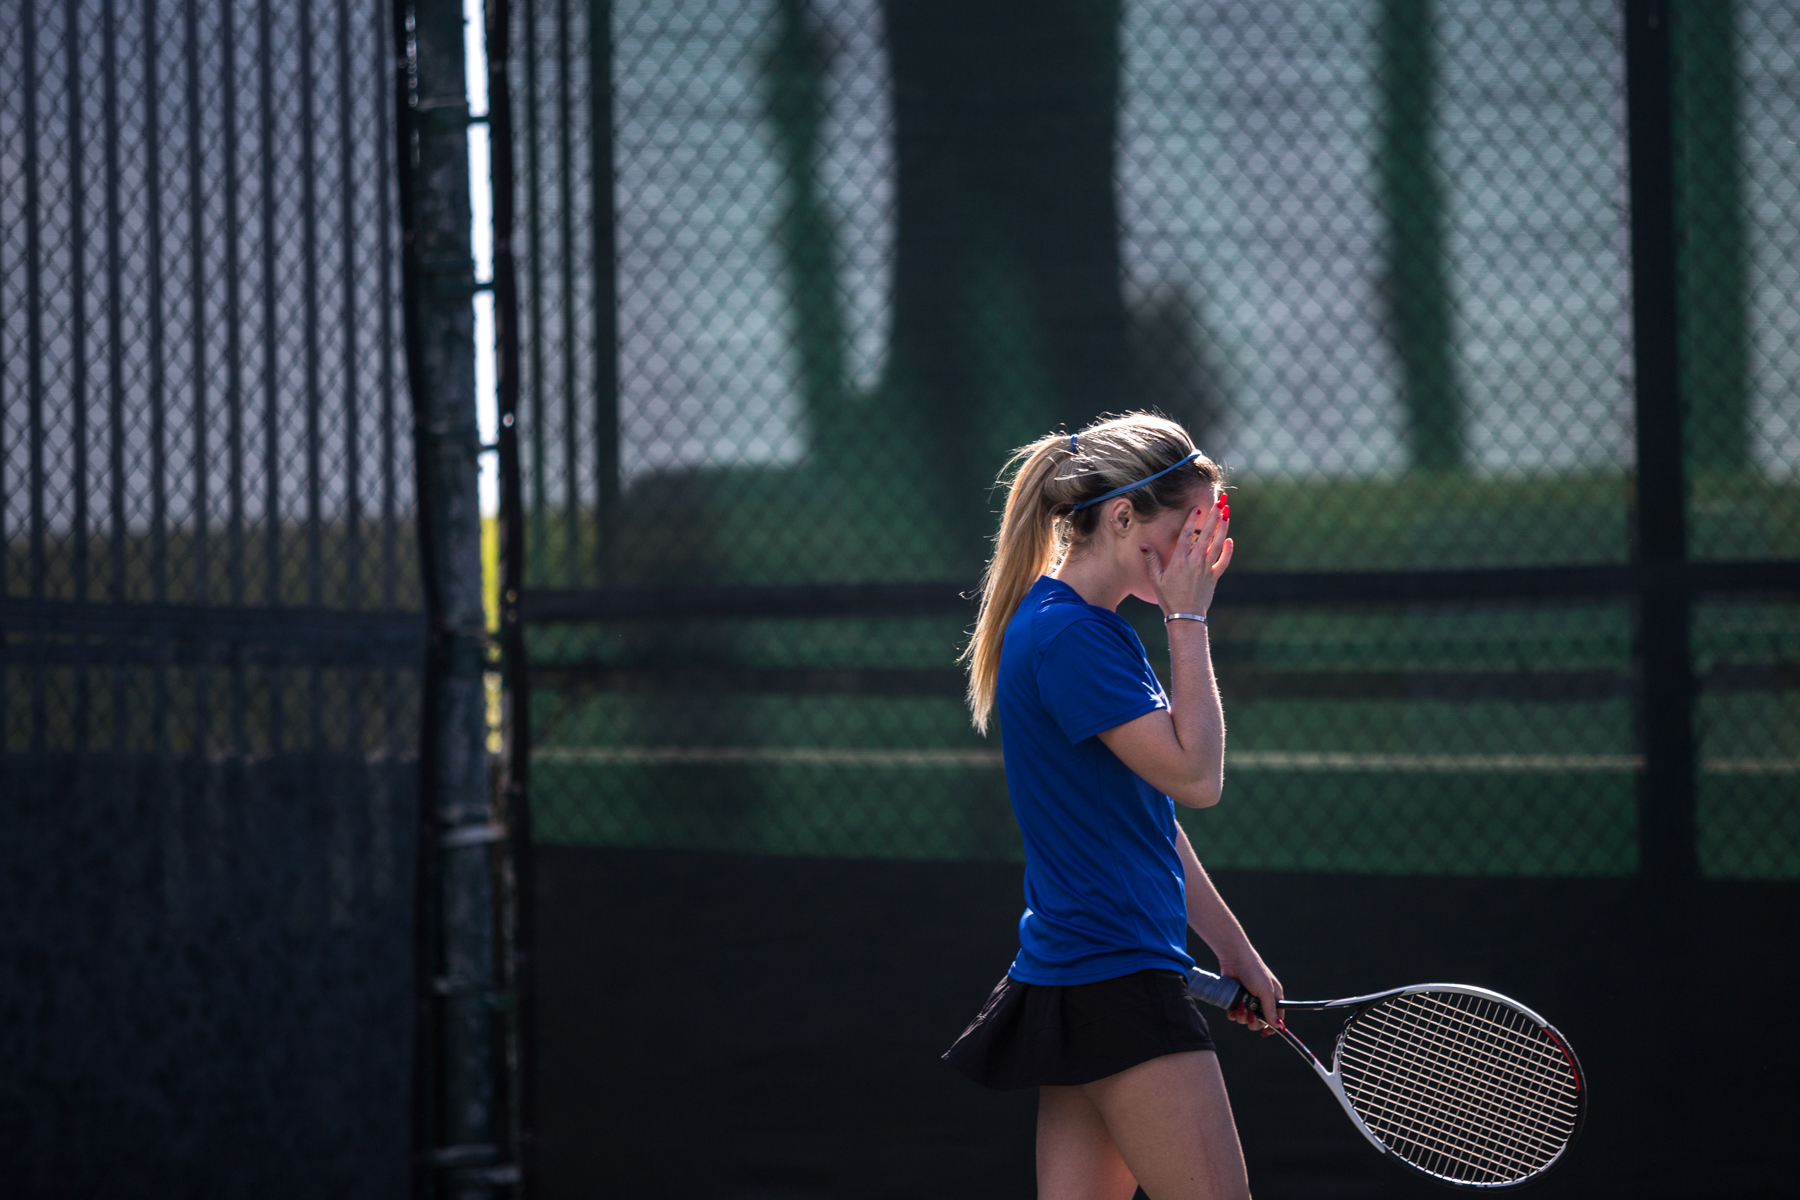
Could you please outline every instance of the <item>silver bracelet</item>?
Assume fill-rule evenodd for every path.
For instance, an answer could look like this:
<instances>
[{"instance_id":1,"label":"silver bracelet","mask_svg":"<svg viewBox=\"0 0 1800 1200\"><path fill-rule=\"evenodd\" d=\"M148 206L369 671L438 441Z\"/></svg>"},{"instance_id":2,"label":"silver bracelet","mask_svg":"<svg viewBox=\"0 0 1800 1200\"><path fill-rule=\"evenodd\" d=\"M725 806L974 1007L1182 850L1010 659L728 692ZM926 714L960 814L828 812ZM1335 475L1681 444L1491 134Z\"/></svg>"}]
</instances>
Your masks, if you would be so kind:
<instances>
[{"instance_id":1,"label":"silver bracelet","mask_svg":"<svg viewBox=\"0 0 1800 1200\"><path fill-rule=\"evenodd\" d=\"M1165 625L1176 620L1189 620L1196 621L1204 625L1208 619L1202 614L1174 612L1165 615L1164 619Z\"/></svg>"}]
</instances>

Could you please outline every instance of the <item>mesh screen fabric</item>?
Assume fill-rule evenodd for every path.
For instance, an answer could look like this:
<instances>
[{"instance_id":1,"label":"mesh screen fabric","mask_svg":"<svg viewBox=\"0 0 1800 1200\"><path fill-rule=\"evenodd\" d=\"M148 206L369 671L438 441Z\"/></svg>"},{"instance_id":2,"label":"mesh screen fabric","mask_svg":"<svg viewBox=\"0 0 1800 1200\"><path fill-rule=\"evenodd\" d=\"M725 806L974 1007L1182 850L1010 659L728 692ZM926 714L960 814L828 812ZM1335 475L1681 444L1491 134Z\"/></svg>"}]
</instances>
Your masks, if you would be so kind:
<instances>
[{"instance_id":1,"label":"mesh screen fabric","mask_svg":"<svg viewBox=\"0 0 1800 1200\"><path fill-rule=\"evenodd\" d=\"M12 824L0 855L9 920L0 961L5 996L4 1171L23 1194L173 1194L219 1184L373 1196L404 1186L410 1038L412 870L422 626L413 540L411 440L400 348L389 8L363 0L284 6L221 0L179 7L123 3L10 5L0 27L0 618L1 782Z\"/></svg>"},{"instance_id":2,"label":"mesh screen fabric","mask_svg":"<svg viewBox=\"0 0 1800 1200\"><path fill-rule=\"evenodd\" d=\"M999 0L920 17L872 2L613 5L601 56L583 7L542 0L519 15L524 213L528 571L538 589L973 580L1000 497L985 486L1010 445L1105 410L1152 404L1183 420L1231 471L1238 572L1607 566L1630 561L1633 436L1623 34L1616 6L1544 2L1499 15L1479 3L1052 4L1024 32ZM1626 876L1637 872L1638 637L1628 602L1575 599L1464 605L1221 607L1214 642L1231 730L1228 804L1187 819L1209 862L1263 869ZM541 837L556 841L908 858L1016 857L996 750L962 726L954 661L968 615L922 619L635 620L532 628L534 788ZM1779 295L1787 182L1780 6L1734 5L1725 61L1742 86L1720 92L1702 62L1677 79L1680 120L1738 130L1745 373L1745 394L1778 396ZM1716 687L1699 662L1708 705L1752 704L1742 755L1702 751L1702 796L1699 826L1709 876L1790 877L1783 668ZM1695 557L1788 557L1778 400L1745 400L1746 466L1721 476L1690 433L1690 539ZM1689 267L1687 311L1723 304L1720 276ZM589 393L616 328L619 408ZM1708 192L1678 211L1690 226L1725 203ZM1083 81L1057 93L1044 71Z\"/></svg>"}]
</instances>

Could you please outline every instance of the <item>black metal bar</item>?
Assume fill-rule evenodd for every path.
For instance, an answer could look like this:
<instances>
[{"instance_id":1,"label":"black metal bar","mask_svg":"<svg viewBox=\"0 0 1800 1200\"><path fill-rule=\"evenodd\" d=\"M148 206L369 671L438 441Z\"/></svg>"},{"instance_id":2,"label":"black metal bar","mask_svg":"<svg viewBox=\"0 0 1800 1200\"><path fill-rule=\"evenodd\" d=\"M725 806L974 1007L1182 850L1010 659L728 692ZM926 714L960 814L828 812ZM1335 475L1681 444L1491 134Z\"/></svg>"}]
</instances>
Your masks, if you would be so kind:
<instances>
[{"instance_id":1,"label":"black metal bar","mask_svg":"<svg viewBox=\"0 0 1800 1200\"><path fill-rule=\"evenodd\" d=\"M105 0L102 7L102 40L103 105L107 283L108 463L110 576L107 592L115 603L125 600L126 586L124 439L123 325L121 221L119 187L118 69L116 0ZM126 750L127 678L123 665L113 662L111 672L111 747L116 754Z\"/></svg>"},{"instance_id":2,"label":"black metal bar","mask_svg":"<svg viewBox=\"0 0 1800 1200\"><path fill-rule=\"evenodd\" d=\"M276 286L278 235L277 231L276 146L272 0L261 0L258 7L258 51L259 77L261 262L263 425L263 548L264 585L263 604L281 604L279 486L282 472L279 451L280 411L280 367ZM278 738L271 749L281 747Z\"/></svg>"},{"instance_id":3,"label":"black metal bar","mask_svg":"<svg viewBox=\"0 0 1800 1200\"><path fill-rule=\"evenodd\" d=\"M150 600L156 604L167 603L167 465L164 357L162 245L161 82L158 67L159 41L154 0L143 0L140 9L145 64L144 95L149 112L145 127L146 173L150 184L146 198L148 233L147 241L148 359L147 393L150 413L151 561ZM150 722L151 748L160 755L168 753L169 675L160 665L153 673Z\"/></svg>"},{"instance_id":4,"label":"black metal bar","mask_svg":"<svg viewBox=\"0 0 1800 1200\"><path fill-rule=\"evenodd\" d=\"M1224 576L1216 602L1222 606L1473 603L1531 600L1627 600L1654 588L1689 595L1754 593L1800 595L1800 561L1714 562L1500 570L1353 572L1249 572ZM914 583L526 591L520 603L521 619L529 624L561 622L670 619L968 617L974 613L976 585L972 580Z\"/></svg>"},{"instance_id":5,"label":"black metal bar","mask_svg":"<svg viewBox=\"0 0 1800 1200\"><path fill-rule=\"evenodd\" d=\"M1625 8L1637 445L1634 542L1638 561L1649 568L1679 566L1686 557L1685 516L1686 502L1679 381L1669 16L1665 0L1629 0ZM1641 662L1640 734L1646 761L1639 792L1639 854L1642 876L1660 884L1675 884L1697 877L1692 669L1689 646L1691 593L1666 574L1657 575L1640 595L1636 650Z\"/></svg>"},{"instance_id":6,"label":"black metal bar","mask_svg":"<svg viewBox=\"0 0 1800 1200\"><path fill-rule=\"evenodd\" d=\"M227 521L226 538L228 596L233 604L244 603L244 524L241 317L242 313L240 240L241 236L238 188L239 165L236 104L237 80L234 5L220 6L222 73L227 85L221 89L225 242L224 313L226 376Z\"/></svg>"},{"instance_id":7,"label":"black metal bar","mask_svg":"<svg viewBox=\"0 0 1800 1200\"><path fill-rule=\"evenodd\" d=\"M620 487L617 306L612 89L611 0L588 0L591 233L594 376L591 392L594 398L595 540L595 579L603 586L609 579Z\"/></svg>"},{"instance_id":8,"label":"black metal bar","mask_svg":"<svg viewBox=\"0 0 1800 1200\"><path fill-rule=\"evenodd\" d=\"M393 25L382 22L380 5L372 6L376 26L371 41L374 57L374 78L380 91L377 103L377 208L379 216L379 385L381 528L381 607L393 608L398 606L399 559L398 534L397 414L394 402L397 388L393 355L396 347L394 273L395 256L393 199L396 180L390 177L389 164L399 167L398 153L391 141L392 122L398 113L398 100L387 91L394 83L393 65L398 55L400 78L405 74L404 57L393 40Z\"/></svg>"},{"instance_id":9,"label":"black metal bar","mask_svg":"<svg viewBox=\"0 0 1800 1200\"><path fill-rule=\"evenodd\" d=\"M73 475L71 568L73 597L80 602L88 598L90 536L88 502L88 348L86 212L87 197L84 174L79 37L80 22L78 0L66 4L64 36L67 98L71 272L71 311L69 325L71 339L70 400ZM73 748L80 752L87 748L89 717L89 678L85 666L77 666L73 678L72 715Z\"/></svg>"},{"instance_id":10,"label":"black metal bar","mask_svg":"<svg viewBox=\"0 0 1800 1200\"><path fill-rule=\"evenodd\" d=\"M399 52L403 42L395 42L394 11L387 12L378 4L370 6L372 69L376 92L373 115L376 132L376 202L378 215L379 345L377 374L379 434L381 606L390 610L398 606L399 580L397 439L394 358L396 340L394 324L395 296L394 196L403 170L392 134L399 112L395 84L406 76L405 56ZM379 674L383 720L378 743L391 755L397 755L416 743L417 729L407 725L402 715L401 670L386 670ZM425 1124L417 1119L422 1090L415 1087L413 1133L415 1146ZM422 914L415 914L414 947L422 944L417 935ZM415 1034L415 1083L417 1078L417 1030ZM422 654L413 659L413 668L424 659Z\"/></svg>"},{"instance_id":11,"label":"black metal bar","mask_svg":"<svg viewBox=\"0 0 1800 1200\"><path fill-rule=\"evenodd\" d=\"M299 173L301 178L301 266L306 495L306 602L314 607L323 603L323 539L321 433L322 400L319 373L321 335L318 296L318 202L315 163L315 124L313 11L312 0L300 0L297 7L300 89ZM306 670L308 746L317 753L325 750L324 683L322 671L315 664ZM350 237L350 225L340 229L340 236Z\"/></svg>"},{"instance_id":12,"label":"black metal bar","mask_svg":"<svg viewBox=\"0 0 1800 1200\"><path fill-rule=\"evenodd\" d=\"M247 592L244 400L242 320L243 315L239 157L236 96L237 92L236 35L233 4L221 5L221 49L226 86L221 89L225 156L224 186L226 251L224 322L226 332L227 482L227 584L232 605L244 604ZM241 755L249 752L247 679L242 665L232 664L228 707L232 748Z\"/></svg>"},{"instance_id":13,"label":"black metal bar","mask_svg":"<svg viewBox=\"0 0 1800 1200\"><path fill-rule=\"evenodd\" d=\"M107 298L106 302L109 526L108 543L110 562L109 596L117 603L125 598L125 535L123 317L118 105L117 0L104 0L102 7L103 140Z\"/></svg>"},{"instance_id":14,"label":"black metal bar","mask_svg":"<svg viewBox=\"0 0 1800 1200\"><path fill-rule=\"evenodd\" d=\"M202 606L209 600L210 542L210 466L208 454L206 278L205 265L206 230L201 147L199 17L197 0L187 0L184 11L186 74L188 197L188 237L192 355L188 385L191 390L191 427L192 527L189 536L193 556L191 601ZM211 749L211 672L204 669L195 671L193 710L194 750L203 755ZM145 0L147 8L156 0Z\"/></svg>"},{"instance_id":15,"label":"black metal bar","mask_svg":"<svg viewBox=\"0 0 1800 1200\"><path fill-rule=\"evenodd\" d=\"M580 578L576 570L580 540L577 432L578 401L574 271L574 172L572 166L573 126L571 75L571 41L570 0L557 0L559 178L560 182L560 281L562 301L562 375L561 379L563 463L564 543L559 552L561 576L567 585L574 586Z\"/></svg>"},{"instance_id":16,"label":"black metal bar","mask_svg":"<svg viewBox=\"0 0 1800 1200\"><path fill-rule=\"evenodd\" d=\"M363 529L361 464L362 456L358 360L358 327L361 314L356 305L358 275L355 254L356 240L351 231L356 228L352 112L355 103L351 81L352 42L348 0L337 0L336 48L338 70L336 91L339 182L340 271L343 349L343 460L345 476L344 555L344 606L353 610L362 607Z\"/></svg>"},{"instance_id":17,"label":"black metal bar","mask_svg":"<svg viewBox=\"0 0 1800 1200\"><path fill-rule=\"evenodd\" d=\"M12 460L8 448L8 421L0 418L0 597L11 596L14 584L13 539L9 532L9 479ZM8 649L8 639L0 632L0 694L5 696L10 710L15 677ZM0 750L15 748L9 718L0 722ZM10 413L7 374L0 370L0 413ZM5 242L0 238L0 279L10 278ZM7 324L8 315L3 302L7 295L0 291L0 326ZM30 86L33 80L27 74L24 81Z\"/></svg>"},{"instance_id":18,"label":"black metal bar","mask_svg":"<svg viewBox=\"0 0 1800 1200\"><path fill-rule=\"evenodd\" d=\"M528 43L525 54L527 107L527 168L530 245L529 279L530 299L530 412L529 423L531 454L531 545L543 548L547 529L544 399L542 221L540 134L537 22L537 0L526 0L524 27ZM537 578L543 579L541 564L537 567Z\"/></svg>"},{"instance_id":19,"label":"black metal bar","mask_svg":"<svg viewBox=\"0 0 1800 1200\"><path fill-rule=\"evenodd\" d=\"M1446 702L1553 702L1610 700L1635 694L1636 680L1627 670L1519 671L1489 670L1424 671L1357 669L1293 671L1234 661L1230 641L1213 645L1221 689L1233 699L1382 700ZM541 662L533 665L533 679L542 687L559 690L711 696L731 694L905 696L961 700L966 686L965 672L952 668L759 667L663 660L624 664L600 661ZM1719 670L1714 690L1768 690L1772 681L1800 687L1799 663L1747 676L1743 671Z\"/></svg>"},{"instance_id":20,"label":"black metal bar","mask_svg":"<svg viewBox=\"0 0 1800 1200\"><path fill-rule=\"evenodd\" d=\"M474 378L474 323L469 288L473 275L467 134L464 123L419 118L419 114L466 113L462 11L458 0L396 0L396 36L413 71L398 100L402 141L399 159L406 341L415 430L420 557L430 638L425 662L420 791L419 995L422 1069L415 1193L470 1198L493 1194L509 1164L500 1159L499 1063L503 1057L504 1019L481 993L438 992L435 979L482 981L489 990L500 986L492 847L494 819L487 772L484 672L487 644L483 611ZM479 1179L449 1173L467 1167L495 1168Z\"/></svg>"},{"instance_id":21,"label":"black metal bar","mask_svg":"<svg viewBox=\"0 0 1800 1200\"><path fill-rule=\"evenodd\" d=\"M301 212L300 216L303 379L304 399L304 460L306 499L306 602L313 606L323 602L323 540L321 434L322 401L319 372L321 338L318 288L318 195L315 162L314 40L312 26L313 0L297 0L300 123L298 152ZM340 233L348 237L348 225Z\"/></svg>"},{"instance_id":22,"label":"black metal bar","mask_svg":"<svg viewBox=\"0 0 1800 1200\"><path fill-rule=\"evenodd\" d=\"M25 133L24 191L27 370L28 538L27 595L40 601L45 595L45 483L43 446L44 416L42 257L39 180L40 170L37 96L40 83L37 56L37 5L23 5L22 61L25 89L24 123ZM41 669L31 672L29 746L35 752L46 750L47 726L46 680Z\"/></svg>"},{"instance_id":23,"label":"black metal bar","mask_svg":"<svg viewBox=\"0 0 1800 1200\"><path fill-rule=\"evenodd\" d=\"M414 922L414 1027L411 1130L411 1190L414 1200L432 1200L435 1180L428 1163L437 1138L439 1061L436 1053L435 1002L431 986L437 955L435 887L438 874L431 816L431 780L437 739L430 716L435 704L434 656L428 652L422 659L420 694L421 722L419 733L419 816L415 841ZM410 387L418 387L420 346L411 299L416 286L410 244L415 138L412 127L413 80L412 12L409 0L394 0L390 9L394 83L390 98L395 116L394 177L399 223L401 331ZM422 495L415 495L416 540L423 558L425 514ZM431 574L422 564L422 600L429 616L432 602ZM423 473L415 457L414 468L415 489L422 483ZM391 437L393 420L386 422ZM415 429L415 455L419 436Z\"/></svg>"},{"instance_id":24,"label":"black metal bar","mask_svg":"<svg viewBox=\"0 0 1800 1200\"><path fill-rule=\"evenodd\" d=\"M536 1172L535 1065L536 1061L534 904L535 900L529 784L530 719L528 661L518 605L524 589L525 544L518 420L520 360L517 271L512 247L516 190L510 75L510 0L487 0L486 19L494 258L494 312L496 328L497 443L500 491L500 642L502 677L502 788L515 856L510 982L514 997L515 1060L510 1073L510 1119L506 1124L510 1147L528 1187Z\"/></svg>"},{"instance_id":25,"label":"black metal bar","mask_svg":"<svg viewBox=\"0 0 1800 1200\"><path fill-rule=\"evenodd\" d=\"M261 192L260 197L262 270L261 293L263 316L263 455L264 501L263 506L264 604L275 606L282 604L280 491L281 465L279 447L281 390L276 288L278 208L275 174L276 149L274 107L274 81L272 0L262 0L258 12ZM265 672L268 684L267 736L270 753L279 753L286 749L284 675L279 669Z\"/></svg>"},{"instance_id":26,"label":"black metal bar","mask_svg":"<svg viewBox=\"0 0 1800 1200\"><path fill-rule=\"evenodd\" d=\"M12 493L8 485L12 460L8 450L8 422L0 418L0 596L12 595L14 582L14 538L8 533L10 512L7 499ZM0 687L6 695L11 696L12 676L6 665L5 638L0 635ZM10 379L4 371L0 371L0 413L11 413L7 384ZM4 240L0 240L0 279L11 278ZM5 292L0 292L0 328L7 324L8 315L3 302L7 297ZM9 747L11 743L8 730L0 723L0 747Z\"/></svg>"},{"instance_id":27,"label":"black metal bar","mask_svg":"<svg viewBox=\"0 0 1800 1200\"><path fill-rule=\"evenodd\" d=\"M46 638L72 638L108 632L121 638L163 638L182 641L246 641L280 639L284 636L305 644L401 642L416 645L423 635L420 614L397 611L363 610L354 613L332 608L289 608L278 610L257 606L230 607L183 604L87 603L0 597L0 622L10 631Z\"/></svg>"},{"instance_id":28,"label":"black metal bar","mask_svg":"<svg viewBox=\"0 0 1800 1200\"><path fill-rule=\"evenodd\" d=\"M140 10L144 45L144 95L149 114L145 127L146 176L149 181L146 198L148 337L147 392L150 426L150 599L157 604L167 602L167 443L162 225L161 84L158 59L159 43L154 0L143 0Z\"/></svg>"}]
</instances>

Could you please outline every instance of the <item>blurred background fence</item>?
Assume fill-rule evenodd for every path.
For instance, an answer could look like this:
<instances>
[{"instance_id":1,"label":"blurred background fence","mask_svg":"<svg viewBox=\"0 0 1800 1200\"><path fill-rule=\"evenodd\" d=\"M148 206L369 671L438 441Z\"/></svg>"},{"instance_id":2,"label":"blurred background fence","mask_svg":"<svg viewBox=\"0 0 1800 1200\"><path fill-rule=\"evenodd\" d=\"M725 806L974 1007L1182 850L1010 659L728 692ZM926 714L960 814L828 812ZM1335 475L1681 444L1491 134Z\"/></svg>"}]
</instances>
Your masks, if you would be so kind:
<instances>
[{"instance_id":1,"label":"blurred background fence","mask_svg":"<svg viewBox=\"0 0 1800 1200\"><path fill-rule=\"evenodd\" d=\"M21 1196L395 1195L407 1182L419 685L424 648L413 502L412 431L400 334L391 11L371 0L300 3L6 0L0 7L0 468L4 835L0 835L0 1190Z\"/></svg>"},{"instance_id":2,"label":"blurred background fence","mask_svg":"<svg viewBox=\"0 0 1800 1200\"><path fill-rule=\"evenodd\" d=\"M1212 639L1230 728L1224 804L1182 817L1202 858L1269 902L1249 928L1323 929L1297 911L1382 894L1414 916L1480 902L1556 924L1574 907L1642 915L1711 885L1767 884L1761 905L1800 875L1800 85L1800 10L1790 3L1411 0L917 0L514 0L511 11L513 249L518 256L515 619L536 850L543 1176L553 1195L602 1179L664 1187L648 1159L692 1096L659 1098L668 1064L620 1045L640 1019L681 1045L692 1031L649 1000L645 974L688 965L656 939L763 976L764 1018L725 1059L719 1114L763 1132L681 1173L694 1193L760 1195L746 1180L813 1178L756 1088L805 1090L770 1063L802 1044L810 996L770 914L806 925L815 909L751 903L815 880L816 937L888 946L892 921L978 920L948 889L1017 876L937 871L937 865L1019 862L996 742L970 730L955 662L1001 499L992 477L1012 446L1104 413L1151 406L1184 422L1230 473L1238 556L1217 600ZM1586 1002L1597 982L1573 945L1546 955L1567 1006ZM1646 1089L1631 1116L1614 1110L1613 1149L1658 1142ZM1402 968L1390 938L1359 939L1393 970L1451 971L1458 937L1438 930L1438 957ZM1292 1151L1283 1185L1307 1189L1356 1167ZM974 989L921 1037L948 1040L981 999ZM1125 603L1156 661L1165 646L1152 609ZM644 1089L633 1107L590 1099L601 1082ZM1016 894L994 904L997 975ZM870 894L911 897L878 925ZM1685 1176L1644 1167L1644 1195ZM920 996L930 967L894 965ZM863 1092L839 1099L879 1125Z\"/></svg>"},{"instance_id":3,"label":"blurred background fence","mask_svg":"<svg viewBox=\"0 0 1800 1200\"><path fill-rule=\"evenodd\" d=\"M1229 804L1187 818L1207 860L1223 866L1439 874L1631 876L1641 869L1642 805L1671 829L1670 871L1723 879L1800 877L1800 734L1793 690L1800 621L1789 592L1800 541L1800 300L1800 155L1791 4L1677 5L1662 104L1672 104L1672 294L1642 300L1679 313L1681 425L1637 408L1625 24L1612 3L1090 3L885 6L873 0L575 5L539 0L514 6L522 462L535 835L543 842L969 861L1017 857L995 746L967 728L954 661L1000 494L988 486L1010 446L1107 411L1153 406L1183 421L1231 473L1238 552L1213 639L1231 722ZM1647 666L1642 599L1680 561L1671 586L1692 609L1689 658L1672 674ZM1645 780L1647 707L1692 707L1690 781ZM1668 432L1681 456L1640 472L1643 442Z\"/></svg>"}]
</instances>

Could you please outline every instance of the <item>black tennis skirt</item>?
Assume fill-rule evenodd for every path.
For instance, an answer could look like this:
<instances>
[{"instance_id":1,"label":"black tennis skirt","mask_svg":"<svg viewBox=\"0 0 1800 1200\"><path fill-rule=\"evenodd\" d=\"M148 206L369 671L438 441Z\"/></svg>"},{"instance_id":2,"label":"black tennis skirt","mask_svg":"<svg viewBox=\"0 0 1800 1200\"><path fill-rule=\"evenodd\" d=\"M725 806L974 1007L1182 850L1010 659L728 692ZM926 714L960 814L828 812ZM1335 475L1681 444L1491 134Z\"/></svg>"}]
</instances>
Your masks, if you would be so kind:
<instances>
[{"instance_id":1,"label":"black tennis skirt","mask_svg":"<svg viewBox=\"0 0 1800 1200\"><path fill-rule=\"evenodd\" d=\"M1033 985L1003 976L981 1010L942 1058L970 1079L996 1089L1081 1085L1106 1077L1153 1058L1177 1052L1215 1049L1212 1037L1180 971L1153 969L1089 984L1061 986Z\"/></svg>"}]
</instances>

